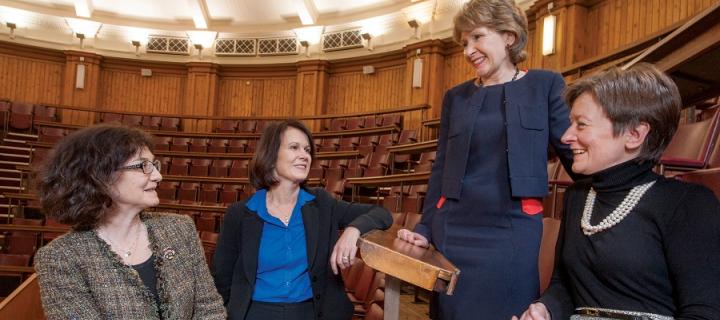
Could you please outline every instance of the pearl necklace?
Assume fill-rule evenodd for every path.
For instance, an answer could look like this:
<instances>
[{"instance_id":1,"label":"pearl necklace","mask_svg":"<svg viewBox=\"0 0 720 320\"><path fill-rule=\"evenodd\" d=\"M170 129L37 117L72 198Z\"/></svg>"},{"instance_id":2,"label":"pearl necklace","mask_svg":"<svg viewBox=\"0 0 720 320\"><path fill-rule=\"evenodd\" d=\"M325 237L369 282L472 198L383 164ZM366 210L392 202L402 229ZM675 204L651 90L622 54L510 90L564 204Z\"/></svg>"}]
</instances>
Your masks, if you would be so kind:
<instances>
[{"instance_id":1,"label":"pearl necklace","mask_svg":"<svg viewBox=\"0 0 720 320\"><path fill-rule=\"evenodd\" d=\"M594 205L596 194L595 190L591 188L587 196L581 220L581 227L584 234L588 236L608 229L614 226L623 220L632 210L646 192L657 181L652 181L647 183L633 187L617 208L596 226L592 226L590 222Z\"/></svg>"}]
</instances>

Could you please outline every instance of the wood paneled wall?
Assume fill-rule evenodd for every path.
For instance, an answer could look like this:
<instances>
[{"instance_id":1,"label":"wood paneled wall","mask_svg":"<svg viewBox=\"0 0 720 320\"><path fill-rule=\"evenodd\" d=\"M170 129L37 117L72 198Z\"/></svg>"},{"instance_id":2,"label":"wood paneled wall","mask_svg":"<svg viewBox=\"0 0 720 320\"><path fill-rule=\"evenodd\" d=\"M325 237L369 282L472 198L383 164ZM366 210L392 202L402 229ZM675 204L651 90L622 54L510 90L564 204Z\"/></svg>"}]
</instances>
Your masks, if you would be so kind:
<instances>
[{"instance_id":1,"label":"wood paneled wall","mask_svg":"<svg viewBox=\"0 0 720 320\"><path fill-rule=\"evenodd\" d=\"M4 54L0 54L0 97L9 99L34 103L61 104L64 72L65 65L63 56L59 61L53 59L49 60L43 60Z\"/></svg>"},{"instance_id":2,"label":"wood paneled wall","mask_svg":"<svg viewBox=\"0 0 720 320\"><path fill-rule=\"evenodd\" d=\"M124 111L133 110L151 113L164 114L180 114L185 97L184 92L186 87L187 75L165 74L155 71L151 78L140 76L139 68L135 71L106 69L101 73L97 107L107 111Z\"/></svg>"},{"instance_id":3,"label":"wood paneled wall","mask_svg":"<svg viewBox=\"0 0 720 320\"><path fill-rule=\"evenodd\" d=\"M221 78L219 86L217 106L217 116L273 116L294 115L295 89L295 77L290 77L284 76L275 78Z\"/></svg>"},{"instance_id":4,"label":"wood paneled wall","mask_svg":"<svg viewBox=\"0 0 720 320\"><path fill-rule=\"evenodd\" d=\"M589 57L609 52L631 43L642 40L651 35L691 17L710 6L715 0L607 0L588 8L587 17L587 25L597 27L589 29L589 37L595 41L589 41L587 53Z\"/></svg>"},{"instance_id":5,"label":"wood paneled wall","mask_svg":"<svg viewBox=\"0 0 720 320\"><path fill-rule=\"evenodd\" d=\"M257 65L220 65L209 63L168 63L103 57L87 52L55 50L25 46L10 42L0 42L0 97L15 100L93 108L100 110L195 116L305 116L376 111L405 105L430 104L433 108L424 114L406 114L406 127L418 128L421 120L439 116L441 96L447 89L474 77L474 71L466 62L461 48L450 40L423 40L393 52L340 60L303 60L293 64ZM541 56L542 18L548 14L547 4L552 0L539 0L528 12L529 23L528 60L521 67L560 70L565 67L610 53L677 25L710 6L715 0L553 0L552 13L558 16L556 54ZM420 88L412 88L412 62L416 59L424 59L423 80ZM78 64L85 64L88 68L86 89L74 89L75 69ZM72 112L64 121L83 123L93 120L88 113ZM188 126L198 130L212 130L212 123L199 121ZM150 68L154 74L150 77L141 77L139 68ZM364 65L374 65L375 74L362 74Z\"/></svg>"},{"instance_id":6,"label":"wood paneled wall","mask_svg":"<svg viewBox=\"0 0 720 320\"><path fill-rule=\"evenodd\" d=\"M717 0L538 0L528 12L528 18L531 31L530 43L528 45L529 60L528 67L550 69L558 71L570 65L607 54L648 38L683 22L707 8ZM543 57L541 53L542 35L542 18L548 14L548 3L554 3L552 14L557 15L556 54Z\"/></svg>"},{"instance_id":7,"label":"wood paneled wall","mask_svg":"<svg viewBox=\"0 0 720 320\"><path fill-rule=\"evenodd\" d=\"M371 110L380 110L400 106L406 104L404 93L407 80L405 76L405 64L401 65L382 68L376 68L374 74L365 74L355 71L331 74L329 78L327 105L326 113L331 114L361 112Z\"/></svg>"}]
</instances>

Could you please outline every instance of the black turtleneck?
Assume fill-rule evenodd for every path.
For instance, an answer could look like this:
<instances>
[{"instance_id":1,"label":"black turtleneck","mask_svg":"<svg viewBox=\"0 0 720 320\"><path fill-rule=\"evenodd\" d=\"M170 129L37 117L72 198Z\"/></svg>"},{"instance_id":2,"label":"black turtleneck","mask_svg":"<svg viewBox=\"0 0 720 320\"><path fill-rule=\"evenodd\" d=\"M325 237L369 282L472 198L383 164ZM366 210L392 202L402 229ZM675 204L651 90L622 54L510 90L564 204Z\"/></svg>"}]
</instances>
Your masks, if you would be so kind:
<instances>
[{"instance_id":1,"label":"black turtleneck","mask_svg":"<svg viewBox=\"0 0 720 320\"><path fill-rule=\"evenodd\" d=\"M566 193L562 227L558 240L555 271L550 286L540 299L549 309L554 319L567 319L575 307L596 307L654 313L672 316L679 319L718 319L720 315L720 202L708 188L665 178L652 172L652 163L631 160L599 172L571 186ZM619 223L609 229L587 236L581 231L580 222L589 189L593 188L597 193L590 223L596 225L613 211L623 200L632 188L651 181L656 181L630 213Z\"/></svg>"}]
</instances>

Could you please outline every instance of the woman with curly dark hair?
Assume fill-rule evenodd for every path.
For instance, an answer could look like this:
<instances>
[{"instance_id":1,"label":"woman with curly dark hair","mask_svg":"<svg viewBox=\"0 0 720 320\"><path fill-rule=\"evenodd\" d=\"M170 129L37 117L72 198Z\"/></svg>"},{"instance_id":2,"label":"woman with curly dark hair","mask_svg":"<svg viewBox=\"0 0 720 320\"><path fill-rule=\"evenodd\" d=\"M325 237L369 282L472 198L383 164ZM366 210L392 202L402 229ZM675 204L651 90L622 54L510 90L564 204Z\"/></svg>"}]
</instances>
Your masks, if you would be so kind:
<instances>
[{"instance_id":1,"label":"woman with curly dark hair","mask_svg":"<svg viewBox=\"0 0 720 320\"><path fill-rule=\"evenodd\" d=\"M42 301L46 317L53 319L225 319L225 314L221 299L214 287L193 223L188 217L161 213L148 213L143 210L156 205L160 202L155 189L162 179L159 161L153 157L151 136L140 130L116 125L99 125L77 131L59 142L52 152L40 176L39 193L45 214L73 227L71 232L51 242L37 252L35 266L39 276Z\"/></svg>"}]
</instances>

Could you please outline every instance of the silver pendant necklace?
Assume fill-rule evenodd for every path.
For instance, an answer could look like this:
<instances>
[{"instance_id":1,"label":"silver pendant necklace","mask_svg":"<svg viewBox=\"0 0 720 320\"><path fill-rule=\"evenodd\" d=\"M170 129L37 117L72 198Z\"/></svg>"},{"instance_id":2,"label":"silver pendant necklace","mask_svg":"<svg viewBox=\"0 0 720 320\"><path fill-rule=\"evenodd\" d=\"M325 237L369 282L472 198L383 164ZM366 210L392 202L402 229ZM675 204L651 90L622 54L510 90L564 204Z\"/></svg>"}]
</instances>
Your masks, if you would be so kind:
<instances>
[{"instance_id":1,"label":"silver pendant necklace","mask_svg":"<svg viewBox=\"0 0 720 320\"><path fill-rule=\"evenodd\" d=\"M101 235L103 239L107 239L110 243L112 247L114 247L118 250L120 251L122 257L127 259L131 256L138 242L139 238L143 225L141 224L140 226L136 228L137 230L135 238L131 245L131 246L126 249L121 248L118 244L113 241L109 236L103 233Z\"/></svg>"},{"instance_id":2,"label":"silver pendant necklace","mask_svg":"<svg viewBox=\"0 0 720 320\"><path fill-rule=\"evenodd\" d=\"M633 187L620 204L614 211L594 227L590 223L596 195L595 189L591 188L587 196L581 220L581 227L585 235L592 235L610 228L616 225L626 217L638 203L642 197L656 181L652 181L647 183Z\"/></svg>"}]
</instances>

